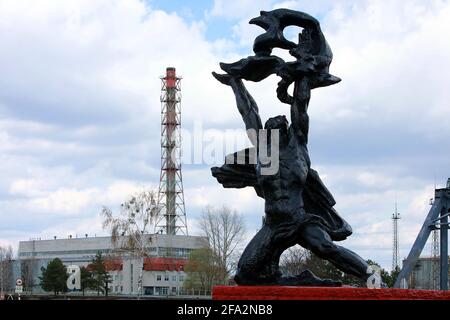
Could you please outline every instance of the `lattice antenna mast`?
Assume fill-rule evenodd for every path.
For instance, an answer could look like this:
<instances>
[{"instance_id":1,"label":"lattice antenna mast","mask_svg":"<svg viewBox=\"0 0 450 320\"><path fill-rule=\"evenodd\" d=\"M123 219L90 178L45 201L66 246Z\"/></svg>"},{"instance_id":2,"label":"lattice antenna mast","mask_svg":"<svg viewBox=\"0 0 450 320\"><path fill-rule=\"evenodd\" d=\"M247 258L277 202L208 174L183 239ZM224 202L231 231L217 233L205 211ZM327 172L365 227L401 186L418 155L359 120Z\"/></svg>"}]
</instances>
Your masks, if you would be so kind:
<instances>
[{"instance_id":1,"label":"lattice antenna mast","mask_svg":"<svg viewBox=\"0 0 450 320\"><path fill-rule=\"evenodd\" d=\"M435 290L439 290L439 254L440 256L439 248L440 244L439 239L439 230L433 230L432 233L432 285L432 289Z\"/></svg>"},{"instance_id":2,"label":"lattice antenna mast","mask_svg":"<svg viewBox=\"0 0 450 320\"><path fill-rule=\"evenodd\" d=\"M432 272L432 279L431 283L433 291L434 290L439 290L439 260L440 250L439 231L438 227L435 225L433 226L432 237L431 250ZM430 205L434 205L434 198L430 198ZM435 190L436 188L436 181L435 183Z\"/></svg>"},{"instance_id":3,"label":"lattice antenna mast","mask_svg":"<svg viewBox=\"0 0 450 320\"><path fill-rule=\"evenodd\" d=\"M176 76L176 69L168 66L165 77L161 77L161 167L160 182L158 196L158 213L155 225L155 233L167 234L170 235L181 234L188 235L183 188L181 165L181 78Z\"/></svg>"},{"instance_id":4,"label":"lattice antenna mast","mask_svg":"<svg viewBox=\"0 0 450 320\"><path fill-rule=\"evenodd\" d=\"M398 221L400 218L400 214L397 209L397 201L395 204L395 211L392 215L393 227L393 249L392 266L392 270L395 270L398 266L399 268L399 244L398 225Z\"/></svg>"}]
</instances>

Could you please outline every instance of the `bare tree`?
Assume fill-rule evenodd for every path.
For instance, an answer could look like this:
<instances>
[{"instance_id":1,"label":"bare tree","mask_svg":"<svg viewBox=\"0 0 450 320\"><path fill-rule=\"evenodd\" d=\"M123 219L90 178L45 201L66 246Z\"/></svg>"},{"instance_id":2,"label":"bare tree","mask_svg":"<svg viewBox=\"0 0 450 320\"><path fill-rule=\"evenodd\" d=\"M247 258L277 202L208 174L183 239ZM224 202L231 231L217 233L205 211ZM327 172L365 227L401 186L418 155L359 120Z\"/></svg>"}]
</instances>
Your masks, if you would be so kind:
<instances>
[{"instance_id":1,"label":"bare tree","mask_svg":"<svg viewBox=\"0 0 450 320\"><path fill-rule=\"evenodd\" d=\"M214 207L208 206L203 210L199 225L200 228L204 236L208 238L210 247L214 253L218 258L219 269L225 270L222 280L223 284L231 272L235 269L238 253L239 245L241 245L245 234L245 226L243 217L233 210L226 206L216 209Z\"/></svg>"},{"instance_id":2,"label":"bare tree","mask_svg":"<svg viewBox=\"0 0 450 320\"><path fill-rule=\"evenodd\" d=\"M0 247L0 292L8 291L12 290L13 276L13 251L11 246L6 247Z\"/></svg>"},{"instance_id":3,"label":"bare tree","mask_svg":"<svg viewBox=\"0 0 450 320\"><path fill-rule=\"evenodd\" d=\"M29 258L31 259L27 259L21 260L20 264L21 272L21 276L24 284L25 290L30 292L31 294L33 291L33 289L35 285L35 271L37 264L36 260L33 258Z\"/></svg>"},{"instance_id":4,"label":"bare tree","mask_svg":"<svg viewBox=\"0 0 450 320\"><path fill-rule=\"evenodd\" d=\"M222 284L223 276L226 272L219 267L218 260L212 249L208 247L192 250L189 256L189 261L184 270L187 276L186 280L184 283L184 288L188 290L195 290L210 291L213 286L217 284Z\"/></svg>"},{"instance_id":5,"label":"bare tree","mask_svg":"<svg viewBox=\"0 0 450 320\"><path fill-rule=\"evenodd\" d=\"M309 252L305 249L297 245L290 248L285 251L282 255L280 261L280 268L284 274L292 276L300 274L301 272L305 270Z\"/></svg>"},{"instance_id":6,"label":"bare tree","mask_svg":"<svg viewBox=\"0 0 450 320\"><path fill-rule=\"evenodd\" d=\"M104 217L103 228L109 230L111 234L112 243L118 253L123 255L127 255L141 259L142 263L144 258L148 256L148 245L152 239L148 235L150 226L152 226L157 214L157 206L155 192L150 190L137 193L129 197L125 202L121 204L121 208L119 213L116 217L110 208L103 207L102 212L102 216ZM141 293L142 287L142 267L138 282L138 292Z\"/></svg>"}]
</instances>

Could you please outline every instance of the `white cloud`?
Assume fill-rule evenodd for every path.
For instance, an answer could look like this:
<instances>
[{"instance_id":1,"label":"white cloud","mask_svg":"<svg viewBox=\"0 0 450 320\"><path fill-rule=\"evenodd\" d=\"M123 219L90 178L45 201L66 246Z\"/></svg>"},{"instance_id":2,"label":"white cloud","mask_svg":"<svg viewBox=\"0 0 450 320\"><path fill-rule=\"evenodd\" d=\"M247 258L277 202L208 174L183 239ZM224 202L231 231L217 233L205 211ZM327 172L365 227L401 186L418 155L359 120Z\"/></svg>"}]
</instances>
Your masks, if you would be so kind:
<instances>
[{"instance_id":1,"label":"white cloud","mask_svg":"<svg viewBox=\"0 0 450 320\"><path fill-rule=\"evenodd\" d=\"M255 7L255 2L251 0L230 1L218 0L214 0L214 5L212 9L209 14L213 16L218 16L236 19L237 18L247 17L249 15L253 15L257 16L258 10L269 10L270 4L274 1L270 0L266 0L258 1L258 7Z\"/></svg>"},{"instance_id":2,"label":"white cloud","mask_svg":"<svg viewBox=\"0 0 450 320\"><path fill-rule=\"evenodd\" d=\"M247 188L235 190L236 189L223 189L221 185L213 185L215 186L210 186L188 189L185 190L186 198L189 202L189 206L200 209L210 205L216 207L225 204L232 208L236 209L240 212L244 212L259 217L263 216L264 209L262 200L257 201L255 190L252 188Z\"/></svg>"},{"instance_id":3,"label":"white cloud","mask_svg":"<svg viewBox=\"0 0 450 320\"><path fill-rule=\"evenodd\" d=\"M375 174L371 172L362 172L357 175L357 179L363 186L370 187L387 188L391 185L392 181L392 178L386 176L380 175Z\"/></svg>"},{"instance_id":4,"label":"white cloud","mask_svg":"<svg viewBox=\"0 0 450 320\"><path fill-rule=\"evenodd\" d=\"M87 205L91 202L93 197L98 194L98 190L94 189L90 189L81 191L66 188L62 188L44 197L39 197L34 199L30 201L30 209L35 208L44 212L49 213L64 215L65 214L78 214L85 209Z\"/></svg>"}]
</instances>

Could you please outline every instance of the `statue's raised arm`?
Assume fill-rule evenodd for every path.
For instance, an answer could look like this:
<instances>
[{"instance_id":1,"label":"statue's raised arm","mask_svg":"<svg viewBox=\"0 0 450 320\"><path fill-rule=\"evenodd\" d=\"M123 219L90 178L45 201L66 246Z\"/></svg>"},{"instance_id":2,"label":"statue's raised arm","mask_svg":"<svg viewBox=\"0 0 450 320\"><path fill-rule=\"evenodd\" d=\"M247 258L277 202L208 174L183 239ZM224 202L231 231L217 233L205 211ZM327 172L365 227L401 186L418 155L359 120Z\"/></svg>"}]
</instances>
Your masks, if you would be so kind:
<instances>
[{"instance_id":1,"label":"statue's raised arm","mask_svg":"<svg viewBox=\"0 0 450 320\"><path fill-rule=\"evenodd\" d=\"M240 78L232 76L228 74L218 74L213 71L213 75L217 80L226 85L230 85L233 90L235 96L236 102L237 107L245 124L246 129L250 140L255 147L257 146L257 134L260 129L262 129L261 117L260 119L258 107L252 96L249 94Z\"/></svg>"}]
</instances>

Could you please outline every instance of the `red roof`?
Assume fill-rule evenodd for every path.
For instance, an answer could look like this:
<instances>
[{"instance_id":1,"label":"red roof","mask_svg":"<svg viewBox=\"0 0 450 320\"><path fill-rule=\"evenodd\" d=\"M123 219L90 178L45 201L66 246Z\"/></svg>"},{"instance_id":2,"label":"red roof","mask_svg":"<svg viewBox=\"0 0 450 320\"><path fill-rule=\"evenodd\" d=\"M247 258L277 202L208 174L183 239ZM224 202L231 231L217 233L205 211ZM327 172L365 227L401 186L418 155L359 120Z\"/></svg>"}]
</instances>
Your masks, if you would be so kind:
<instances>
[{"instance_id":1,"label":"red roof","mask_svg":"<svg viewBox=\"0 0 450 320\"><path fill-rule=\"evenodd\" d=\"M104 263L106 271L122 271L123 269L123 263L121 259L116 259L112 260L105 260ZM92 271L93 269L93 265L91 262L86 268L87 270Z\"/></svg>"},{"instance_id":2,"label":"red roof","mask_svg":"<svg viewBox=\"0 0 450 320\"><path fill-rule=\"evenodd\" d=\"M119 259L115 259L117 260L106 260L105 263L105 267L107 271L122 271L123 269L123 261Z\"/></svg>"},{"instance_id":3,"label":"red roof","mask_svg":"<svg viewBox=\"0 0 450 320\"><path fill-rule=\"evenodd\" d=\"M188 263L188 259L163 258L145 258L143 267L145 271L183 271L185 267Z\"/></svg>"}]
</instances>

